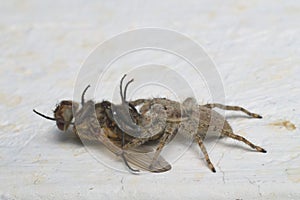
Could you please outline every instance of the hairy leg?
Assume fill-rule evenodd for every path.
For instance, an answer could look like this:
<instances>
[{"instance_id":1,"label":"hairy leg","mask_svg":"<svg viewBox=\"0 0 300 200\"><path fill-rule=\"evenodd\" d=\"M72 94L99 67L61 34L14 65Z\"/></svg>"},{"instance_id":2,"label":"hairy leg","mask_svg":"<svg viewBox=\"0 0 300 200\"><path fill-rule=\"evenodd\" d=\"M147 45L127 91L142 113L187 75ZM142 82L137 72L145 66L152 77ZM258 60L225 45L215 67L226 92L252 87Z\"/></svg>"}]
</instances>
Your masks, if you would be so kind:
<instances>
[{"instance_id":1,"label":"hairy leg","mask_svg":"<svg viewBox=\"0 0 300 200\"><path fill-rule=\"evenodd\" d=\"M250 116L254 118L261 118L263 117L259 115L251 112L239 106L234 106L224 105L216 103L211 103L213 104L211 104L202 105L209 108L219 108L225 110L240 111L245 113Z\"/></svg>"},{"instance_id":2,"label":"hairy leg","mask_svg":"<svg viewBox=\"0 0 300 200\"><path fill-rule=\"evenodd\" d=\"M216 171L212 163L211 162L206 149L200 136L197 135L196 138L195 138L201 150L205 157L205 159L211 171L215 173Z\"/></svg>"}]
</instances>

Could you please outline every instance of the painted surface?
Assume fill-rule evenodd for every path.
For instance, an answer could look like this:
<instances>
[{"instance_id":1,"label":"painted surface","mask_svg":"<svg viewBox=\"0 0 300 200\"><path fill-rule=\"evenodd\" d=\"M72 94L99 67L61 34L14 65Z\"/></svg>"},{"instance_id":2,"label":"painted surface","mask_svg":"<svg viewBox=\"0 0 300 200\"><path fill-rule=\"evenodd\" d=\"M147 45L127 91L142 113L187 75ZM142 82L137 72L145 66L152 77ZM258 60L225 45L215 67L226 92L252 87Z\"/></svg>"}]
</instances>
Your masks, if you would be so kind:
<instances>
[{"instance_id":1,"label":"painted surface","mask_svg":"<svg viewBox=\"0 0 300 200\"><path fill-rule=\"evenodd\" d=\"M28 0L0 2L0 109L2 114L0 120L0 199L157 199L169 197L173 199L197 199L201 198L220 199L300 199L300 174L300 116L299 105L300 91L299 26L300 4L295 1L230 1L226 4L222 1L134 1L128 2L98 1L67 1L61 2ZM242 135L269 151L266 155L251 151L244 145L226 138L219 141L208 153L217 170L216 175L210 172L197 146L190 148L173 166L171 171L161 174L143 174L138 176L113 170L96 161L72 135L57 131L54 124L40 118L33 114L32 109L36 108L50 114L59 100L72 98L75 81L81 65L93 49L100 43L120 32L142 27L159 27L172 29L187 35L202 45L214 61L224 84L227 104L240 105L260 114L265 118L259 120L249 119L238 113L226 112L228 119L236 133ZM116 83L125 71L122 67L106 81L108 86ZM122 162L113 157L111 161L122 168ZM150 86L142 95L152 94ZM207 97L199 94L198 98L206 102Z\"/></svg>"}]
</instances>

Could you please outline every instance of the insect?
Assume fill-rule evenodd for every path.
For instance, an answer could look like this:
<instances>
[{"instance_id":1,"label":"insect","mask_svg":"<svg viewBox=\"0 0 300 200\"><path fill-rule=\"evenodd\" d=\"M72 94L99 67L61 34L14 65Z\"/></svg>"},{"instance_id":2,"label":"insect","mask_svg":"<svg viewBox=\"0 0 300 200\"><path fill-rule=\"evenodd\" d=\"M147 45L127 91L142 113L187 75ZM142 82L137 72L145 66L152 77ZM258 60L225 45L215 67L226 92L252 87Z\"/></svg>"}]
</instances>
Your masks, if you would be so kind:
<instances>
[{"instance_id":1,"label":"insect","mask_svg":"<svg viewBox=\"0 0 300 200\"><path fill-rule=\"evenodd\" d=\"M241 141L248 145L252 148L259 152L266 153L266 150L252 143L245 138L234 133L230 125L222 115L211 109L218 108L226 110L241 111L254 118L263 118L259 115L251 112L239 106L229 106L215 103L203 105L197 105L195 98L187 98L181 105L181 103L164 98L154 98L152 99L139 99L134 101L130 101L130 104L137 106L142 106L139 110L142 116L146 116L150 109L154 106L161 105L167 116L165 117L172 119L177 118L177 121L169 122L171 121L166 122L163 133L160 133L159 142L154 156L151 163L150 168L153 167L164 146L172 139L177 132L192 137L193 140L197 142L211 171L216 172L215 168L210 160L206 149L203 143L207 133L210 129L219 132L222 136L226 136L236 140ZM133 147L138 146L148 141L148 138L135 138L123 147L129 149ZM178 123L181 119L182 123Z\"/></svg>"},{"instance_id":2,"label":"insect","mask_svg":"<svg viewBox=\"0 0 300 200\"><path fill-rule=\"evenodd\" d=\"M228 106L220 104L214 104L198 105L194 98L188 98L182 103L165 98L139 99L131 101L126 101L126 94L128 86L134 80L130 80L125 87L124 94L122 91L122 84L126 75L124 75L120 83L120 92L122 101L122 105L115 105L107 100L100 103L95 103L92 101L84 102L84 94L88 88L83 91L80 110L78 103L71 101L63 101L59 104L54 112L54 118L48 117L34 110L34 112L48 119L55 120L58 128L64 131L68 129L69 125L73 125L74 133L78 135L81 139L100 141L110 150L117 155L120 155L130 170L135 171L128 165L127 160L143 169L154 172L163 172L172 168L160 155L163 148L177 133L180 133L192 137L198 144L205 157L207 163L212 172L216 172L215 168L211 162L203 142L209 129L219 132L222 136L226 136L241 141L260 152L267 153L264 149L255 145L243 137L238 135L234 134L231 127L224 117L212 109L217 108L229 110L241 111L254 118L263 118L259 115L251 112L239 106ZM139 153L134 152L135 147L140 147L145 143L152 140L159 142L155 152ZM73 114L72 105L75 109L75 114ZM135 108L140 106L138 112ZM75 122L71 121L75 116Z\"/></svg>"},{"instance_id":3,"label":"insect","mask_svg":"<svg viewBox=\"0 0 300 200\"><path fill-rule=\"evenodd\" d=\"M122 129L126 137L122 137L122 139L126 138L126 144L122 148L131 149L140 146L149 141L158 140L159 142L149 168L152 169L157 163L160 154L163 148L178 132L185 135L192 137L193 140L197 142L202 152L211 171L216 172L215 168L211 162L203 142L209 129L219 132L222 136L226 136L243 142L259 152L267 153L265 149L255 145L245 138L241 136L234 134L230 125L222 115L211 109L218 108L226 110L241 111L254 118L263 118L259 115L251 112L239 106L230 106L219 104L214 104L198 105L194 98L188 98L182 103L165 98L139 99L127 102L126 96L127 86L134 80L132 80L127 83L123 97L121 91L122 102L126 102L132 107L140 106L139 113L133 108L127 117L125 110L129 107L123 106L123 109L116 109L123 111L115 116L111 113L113 109L107 106L107 110L110 114L110 121L115 121L117 116L122 116L122 119L130 119L134 121L135 125L127 120L125 124L119 125ZM125 76L121 80L120 86L122 86L122 82ZM117 120L119 123L125 120ZM127 135L131 132L130 136Z\"/></svg>"},{"instance_id":4,"label":"insect","mask_svg":"<svg viewBox=\"0 0 300 200\"><path fill-rule=\"evenodd\" d=\"M96 111L105 108L106 116L109 117L109 121L113 122L118 124L118 126L113 126L119 128L123 131L122 134L116 134L116 136L123 140L122 144L126 146L134 140L138 138L142 138L143 140L148 141L156 140L162 136L163 131L165 128L165 122L176 123L180 122L185 119L181 118L168 117L164 111L159 105L151 107L148 111L148 115L141 115L130 101L126 101L126 94L128 85L133 82L133 79L128 82L125 87L124 93L122 92L122 88L123 80L126 76L126 73L121 80L120 85L120 93L122 101L122 105L115 105L111 103L106 101L96 104ZM98 117L104 115L97 115L99 122L104 120Z\"/></svg>"},{"instance_id":5,"label":"insect","mask_svg":"<svg viewBox=\"0 0 300 200\"><path fill-rule=\"evenodd\" d=\"M127 167L133 172L138 172L138 170L132 169L129 165L127 161L145 170L153 172L162 172L170 170L171 168L170 164L161 157L159 157L156 167L150 169L151 161L153 157L153 152L140 152L133 149L127 150L123 150L123 147L125 139L129 140L127 135L117 126L117 124L110 115L112 113L111 109L112 103L108 101L104 101L100 103L94 103L91 99L85 103L84 96L89 86L82 92L81 105L81 109L79 103L69 100L64 100L59 103L54 111L54 117L47 116L33 109L35 113L47 119L55 121L59 130L66 131L71 124L73 127L73 131L81 140L94 141L98 141L105 145L109 150L118 156L122 157ZM128 105L128 109L132 115L129 116L135 116L136 119L138 114L133 107ZM114 106L119 108L119 113L123 114L122 108L127 105L125 101L120 105ZM128 82L125 88L125 93L128 86ZM121 143L116 139L121 139ZM72 121L74 117L76 121Z\"/></svg>"},{"instance_id":6,"label":"insect","mask_svg":"<svg viewBox=\"0 0 300 200\"><path fill-rule=\"evenodd\" d=\"M215 168L211 162L203 142L209 129L219 132L222 136L226 136L241 141L260 152L266 153L266 150L260 147L255 145L245 138L241 136L234 134L230 125L222 115L211 109L218 108L226 110L241 111L254 118L263 118L259 115L251 112L239 106L230 106L219 104L215 104L197 105L195 98L188 98L182 103L164 98L154 98L152 99L138 99L127 103L132 107L141 106L137 115L136 111L129 113L131 117L127 117L127 119L131 119L136 123L138 128L132 129L132 124L126 128L126 124L121 125L125 133L135 132L133 136L126 140L127 143L123 146L126 149L131 149L140 146L149 141L154 140L158 140L159 142L149 168L154 167L159 156L164 146L179 132L182 134L192 137L193 140L197 142L202 152L211 171L216 172ZM133 80L130 80L125 88L124 101L126 101L126 90L128 86ZM112 122L115 118L110 113ZM119 114L115 116L127 116L123 114ZM111 107L107 110L112 111ZM122 85L123 76L120 86Z\"/></svg>"}]
</instances>

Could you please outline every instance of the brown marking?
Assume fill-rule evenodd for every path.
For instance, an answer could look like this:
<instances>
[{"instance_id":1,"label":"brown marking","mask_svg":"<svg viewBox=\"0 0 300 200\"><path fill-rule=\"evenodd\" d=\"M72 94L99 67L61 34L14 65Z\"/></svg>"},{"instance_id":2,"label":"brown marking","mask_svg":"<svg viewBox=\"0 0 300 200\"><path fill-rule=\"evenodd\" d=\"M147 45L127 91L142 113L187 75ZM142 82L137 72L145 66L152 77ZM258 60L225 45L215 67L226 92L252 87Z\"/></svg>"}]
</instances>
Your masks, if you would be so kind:
<instances>
[{"instance_id":1,"label":"brown marking","mask_svg":"<svg viewBox=\"0 0 300 200\"><path fill-rule=\"evenodd\" d=\"M273 126L285 127L287 130L292 131L296 129L296 126L292 123L290 121L284 120L285 121L280 121L272 123L269 124Z\"/></svg>"}]
</instances>

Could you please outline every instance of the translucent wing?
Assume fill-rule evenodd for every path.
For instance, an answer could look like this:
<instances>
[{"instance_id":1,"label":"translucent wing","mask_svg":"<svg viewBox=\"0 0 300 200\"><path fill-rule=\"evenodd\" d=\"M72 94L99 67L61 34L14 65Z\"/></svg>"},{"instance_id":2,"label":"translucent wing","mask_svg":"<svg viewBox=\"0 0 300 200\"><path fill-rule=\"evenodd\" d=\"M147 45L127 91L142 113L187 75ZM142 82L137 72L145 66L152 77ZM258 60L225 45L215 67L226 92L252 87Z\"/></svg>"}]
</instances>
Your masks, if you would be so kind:
<instances>
[{"instance_id":1,"label":"translucent wing","mask_svg":"<svg viewBox=\"0 0 300 200\"><path fill-rule=\"evenodd\" d=\"M102 128L101 131L103 131L99 134L97 134L97 139L110 150L110 151L119 156L124 152L124 155L127 161L136 166L144 170L152 172L163 172L167 171L171 169L171 166L163 157L159 156L155 165L150 167L152 160L154 156L154 152L146 152L141 153L134 150L122 150L119 146L114 144L106 135L111 131L109 128Z\"/></svg>"},{"instance_id":2,"label":"translucent wing","mask_svg":"<svg viewBox=\"0 0 300 200\"><path fill-rule=\"evenodd\" d=\"M138 153L129 151L125 151L125 158L131 163L136 166L142 168L140 169L146 170L152 172L158 173L168 171L171 169L171 165L161 156L160 155L155 163L156 164L152 164L151 168L149 167L152 161L154 156L154 152L142 153Z\"/></svg>"},{"instance_id":3,"label":"translucent wing","mask_svg":"<svg viewBox=\"0 0 300 200\"><path fill-rule=\"evenodd\" d=\"M81 140L98 141L102 143L109 150L118 156L125 157L126 161L131 163L144 170L152 172L164 172L170 170L171 168L170 164L161 157L157 158L157 165L151 166L152 161L154 156L154 152L144 153L138 152L135 150L128 150L124 151L120 146L122 145L117 145L107 136L115 134L112 129L107 127L105 123L100 126L97 117L94 112L95 106L94 101L89 101L85 103L83 108L79 111L77 113L75 117L74 132L79 136Z\"/></svg>"}]
</instances>

